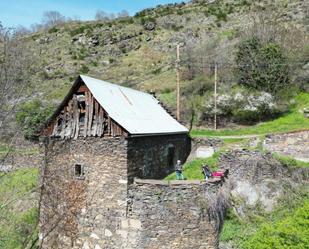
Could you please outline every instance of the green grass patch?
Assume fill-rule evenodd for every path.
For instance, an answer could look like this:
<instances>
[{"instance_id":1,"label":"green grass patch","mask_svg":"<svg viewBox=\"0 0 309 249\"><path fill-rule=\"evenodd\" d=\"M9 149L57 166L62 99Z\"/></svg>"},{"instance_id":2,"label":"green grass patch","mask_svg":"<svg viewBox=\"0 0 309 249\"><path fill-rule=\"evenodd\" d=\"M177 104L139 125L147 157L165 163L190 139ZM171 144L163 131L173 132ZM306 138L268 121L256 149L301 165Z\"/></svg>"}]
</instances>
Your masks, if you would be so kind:
<instances>
[{"instance_id":1,"label":"green grass patch","mask_svg":"<svg viewBox=\"0 0 309 249\"><path fill-rule=\"evenodd\" d=\"M167 93L162 93L158 95L159 100L165 104L170 107L175 107L176 105L176 93L174 92L165 92Z\"/></svg>"},{"instance_id":2,"label":"green grass patch","mask_svg":"<svg viewBox=\"0 0 309 249\"><path fill-rule=\"evenodd\" d=\"M13 249L28 248L22 245L27 243L27 239L31 240L36 238L37 234L38 208L34 203L32 190L36 189L38 176L38 169L23 169L8 173L9 174L0 174L0 248Z\"/></svg>"},{"instance_id":3,"label":"green grass patch","mask_svg":"<svg viewBox=\"0 0 309 249\"><path fill-rule=\"evenodd\" d=\"M277 153L273 153L273 156L285 166L288 167L304 168L309 167L309 162L300 161L290 157L281 155Z\"/></svg>"},{"instance_id":4,"label":"green grass patch","mask_svg":"<svg viewBox=\"0 0 309 249\"><path fill-rule=\"evenodd\" d=\"M217 169L217 165L220 154L220 152L216 152L213 156L208 158L202 159L196 159L192 161L186 163L183 168L183 174L186 180L202 180L204 179L204 175L202 173L202 164L206 164L211 167L209 168L213 171ZM176 180L176 176L175 172L166 177L165 180Z\"/></svg>"},{"instance_id":5,"label":"green grass patch","mask_svg":"<svg viewBox=\"0 0 309 249\"><path fill-rule=\"evenodd\" d=\"M277 119L261 123L254 126L244 128L236 129L211 130L191 130L191 136L225 136L248 135L263 135L277 133L281 133L309 129L309 119L305 118L302 112L303 108L307 107L309 108L309 93L301 93L295 99L296 103L291 107L290 111Z\"/></svg>"},{"instance_id":6,"label":"green grass patch","mask_svg":"<svg viewBox=\"0 0 309 249\"><path fill-rule=\"evenodd\" d=\"M246 218L240 219L235 213L231 208L227 213L223 228L220 235L220 242L230 242L235 248L244 249L264 249L272 248L276 249L287 248L307 248L309 235L309 201L308 188L303 188L287 191L279 201L276 209L271 213L266 213L260 210L257 212L255 208L252 209L251 213L247 214Z\"/></svg>"}]
</instances>

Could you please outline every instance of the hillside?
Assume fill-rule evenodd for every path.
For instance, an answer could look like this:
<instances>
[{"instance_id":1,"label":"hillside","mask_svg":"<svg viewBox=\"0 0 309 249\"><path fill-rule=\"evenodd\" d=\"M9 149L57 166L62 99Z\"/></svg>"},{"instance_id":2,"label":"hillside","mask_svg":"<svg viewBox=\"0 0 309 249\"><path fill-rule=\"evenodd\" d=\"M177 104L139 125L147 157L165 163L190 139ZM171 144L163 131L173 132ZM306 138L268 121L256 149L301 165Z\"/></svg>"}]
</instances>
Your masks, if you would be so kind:
<instances>
[{"instance_id":1,"label":"hillside","mask_svg":"<svg viewBox=\"0 0 309 249\"><path fill-rule=\"evenodd\" d=\"M292 28L298 32L306 32L306 1L287 1L283 0L271 1L245 1L241 0L233 1L217 0L219 1L195 1L184 4L172 4L142 11L133 17L124 18L106 22L93 21L89 22L71 22L37 33L22 38L35 56L38 73L31 76L30 81L34 83L35 95L47 101L58 102L63 97L78 74L84 74L146 91L152 90L158 93L159 98L171 107L175 104L174 98L175 80L175 48L178 43L182 44L181 51L181 58L183 62L181 70L185 72L190 53L199 48L204 50L200 57L205 57L205 61L200 66L207 68L211 61L209 56L215 54L217 61L229 62L233 54L233 49L242 35L259 16L267 17L267 21L283 24ZM225 79L224 69L219 69L219 75L222 71L222 79L223 86L232 82L233 78ZM191 81L184 76L181 84L184 92ZM183 96L183 100L185 103L187 96Z\"/></svg>"},{"instance_id":2,"label":"hillside","mask_svg":"<svg viewBox=\"0 0 309 249\"><path fill-rule=\"evenodd\" d=\"M251 167L249 186L236 171L227 181L234 180L233 192L250 187L261 197L251 206L244 202L248 196L233 196L220 237L222 248L255 248L265 244L265 248L280 248L286 242L293 246L294 239L305 246L308 242L308 229L303 229L303 224L308 225L308 162L299 161L295 155L281 154L277 151L267 150L265 146L270 133L282 133L309 129L309 120L304 114L304 109L309 109L309 89L308 2L301 0L267 0L259 1L237 0L194 0L187 3L165 5L141 11L134 16L105 21L71 21L34 33L15 38L26 51L30 70L20 75L13 70L8 73L16 76L11 82L27 82L26 87L13 84L13 96L0 95L0 218L0 248L36 248L38 213L38 168L44 156L38 145L25 140L21 137L32 139L39 126L53 111L66 94L80 73L144 91L154 91L159 100L171 110L175 112L176 101L175 97L176 75L175 69L176 45L180 44L180 60L182 120L188 127L192 125L191 137L195 139L213 139L219 141L220 146L211 157L188 160L184 167L184 175L189 180L202 180L201 164L206 163L213 170L222 170L231 162L231 169L243 166L241 173L245 175ZM282 60L274 60L275 77L267 78L268 71L261 78L270 85L279 78L279 84L271 91L265 85L255 88L240 84L239 71L235 71L242 42L257 35L261 39L262 45L254 42L253 47L261 45L262 56L255 69L259 70L260 62L275 55ZM210 130L213 126L213 95L216 64L218 71L218 124L220 131ZM295 137L292 141L295 147L291 152L308 153L298 149L306 144L306 138ZM277 203L270 212L264 210L261 205L274 199ZM177 177L174 172L164 180L173 180ZM248 65L241 60L240 65L246 69ZM0 70L3 55L0 51ZM1 84L4 77L0 74ZM261 172L256 177L255 172Z\"/></svg>"}]
</instances>

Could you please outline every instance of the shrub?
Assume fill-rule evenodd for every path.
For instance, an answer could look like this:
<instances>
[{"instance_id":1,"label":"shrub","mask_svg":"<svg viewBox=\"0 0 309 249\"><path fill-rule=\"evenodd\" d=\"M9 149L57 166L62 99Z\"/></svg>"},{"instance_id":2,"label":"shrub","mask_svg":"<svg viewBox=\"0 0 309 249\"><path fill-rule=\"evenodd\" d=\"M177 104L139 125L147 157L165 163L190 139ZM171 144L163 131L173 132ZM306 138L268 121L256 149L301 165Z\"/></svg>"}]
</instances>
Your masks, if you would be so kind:
<instances>
[{"instance_id":1,"label":"shrub","mask_svg":"<svg viewBox=\"0 0 309 249\"><path fill-rule=\"evenodd\" d=\"M234 121L238 123L247 124L251 124L259 121L263 121L277 116L283 111L276 104L272 95L268 93L264 92L250 92L247 90L239 90L234 93L230 94L224 94L218 95L217 100L217 112L218 116L225 117L230 117ZM210 117L214 115L214 102L212 96L206 97L207 101L204 105L204 118Z\"/></svg>"},{"instance_id":2,"label":"shrub","mask_svg":"<svg viewBox=\"0 0 309 249\"><path fill-rule=\"evenodd\" d=\"M89 72L89 68L84 64L83 63L80 69L80 73L85 74L87 74Z\"/></svg>"},{"instance_id":3,"label":"shrub","mask_svg":"<svg viewBox=\"0 0 309 249\"><path fill-rule=\"evenodd\" d=\"M58 28L54 27L53 27L47 31L49 32L47 33L56 33L60 30Z\"/></svg>"},{"instance_id":4,"label":"shrub","mask_svg":"<svg viewBox=\"0 0 309 249\"><path fill-rule=\"evenodd\" d=\"M72 37L78 34L84 33L89 34L93 31L93 27L89 25L81 25L83 26L79 26L79 27L74 29L70 31L70 34Z\"/></svg>"},{"instance_id":5,"label":"shrub","mask_svg":"<svg viewBox=\"0 0 309 249\"><path fill-rule=\"evenodd\" d=\"M293 249L304 248L308 248L309 242L309 202L307 199L302 206L289 216L282 220L278 220L275 224L267 223L262 226L251 238L244 243L243 248L248 249L256 249L254 248L265 249L272 248L276 249L287 248Z\"/></svg>"},{"instance_id":6,"label":"shrub","mask_svg":"<svg viewBox=\"0 0 309 249\"><path fill-rule=\"evenodd\" d=\"M21 128L26 139L36 139L37 137L38 128L43 124L52 113L53 109L54 109L52 105L44 106L43 105L41 101L37 99L21 104L18 108L18 110L16 114L16 120L19 125Z\"/></svg>"},{"instance_id":7,"label":"shrub","mask_svg":"<svg viewBox=\"0 0 309 249\"><path fill-rule=\"evenodd\" d=\"M276 94L280 90L289 84L289 69L287 64L287 60L284 55L282 49L279 44L272 42L262 43L259 39L254 37L239 44L237 53L236 54L236 75L239 79L239 84L258 90Z\"/></svg>"}]
</instances>

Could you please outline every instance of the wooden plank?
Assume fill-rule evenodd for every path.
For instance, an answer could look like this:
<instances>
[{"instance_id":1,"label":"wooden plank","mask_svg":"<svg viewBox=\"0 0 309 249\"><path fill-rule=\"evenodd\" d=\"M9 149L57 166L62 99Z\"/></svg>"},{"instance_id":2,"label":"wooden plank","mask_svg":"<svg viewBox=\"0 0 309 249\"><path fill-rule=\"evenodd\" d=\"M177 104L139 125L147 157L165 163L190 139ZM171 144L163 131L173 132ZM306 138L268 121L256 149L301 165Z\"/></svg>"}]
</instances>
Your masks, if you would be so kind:
<instances>
[{"instance_id":1,"label":"wooden plank","mask_svg":"<svg viewBox=\"0 0 309 249\"><path fill-rule=\"evenodd\" d=\"M74 139L78 137L78 130L79 116L78 105L76 96L74 93L73 98L73 123L74 129L72 135L72 136Z\"/></svg>"},{"instance_id":2,"label":"wooden plank","mask_svg":"<svg viewBox=\"0 0 309 249\"><path fill-rule=\"evenodd\" d=\"M89 112L89 93L87 92L85 92L85 103L86 107L85 110L86 108L85 118L84 127L83 136L86 137L87 135L88 120Z\"/></svg>"},{"instance_id":3,"label":"wooden plank","mask_svg":"<svg viewBox=\"0 0 309 249\"><path fill-rule=\"evenodd\" d=\"M59 119L63 120L62 121L60 127L59 125L60 132L60 136L63 140L65 137L65 132L63 119L64 119L63 115L62 113L59 117Z\"/></svg>"},{"instance_id":4,"label":"wooden plank","mask_svg":"<svg viewBox=\"0 0 309 249\"><path fill-rule=\"evenodd\" d=\"M73 102L72 98L69 102L69 109L70 123L70 127L71 131L70 132L70 138L73 138L74 136L75 127L74 118L74 111Z\"/></svg>"},{"instance_id":5,"label":"wooden plank","mask_svg":"<svg viewBox=\"0 0 309 249\"><path fill-rule=\"evenodd\" d=\"M94 110L93 102L93 98L92 94L90 94L89 103L89 117L87 131L87 135L90 136L91 136L91 132L93 117L93 108Z\"/></svg>"},{"instance_id":6,"label":"wooden plank","mask_svg":"<svg viewBox=\"0 0 309 249\"><path fill-rule=\"evenodd\" d=\"M69 137L74 138L75 134L76 127L75 118L75 106L74 97L72 98L71 107L71 121L72 125L71 136Z\"/></svg>"},{"instance_id":7,"label":"wooden plank","mask_svg":"<svg viewBox=\"0 0 309 249\"><path fill-rule=\"evenodd\" d=\"M108 129L107 127L108 131L107 133L110 137L111 133L111 120L108 114L108 123L107 121L108 125Z\"/></svg>"},{"instance_id":8,"label":"wooden plank","mask_svg":"<svg viewBox=\"0 0 309 249\"><path fill-rule=\"evenodd\" d=\"M75 118L76 126L76 130L75 134L74 139L77 139L79 135L79 120L80 110L78 107L76 112L77 114Z\"/></svg>"},{"instance_id":9,"label":"wooden plank","mask_svg":"<svg viewBox=\"0 0 309 249\"><path fill-rule=\"evenodd\" d=\"M58 126L57 125L58 121L58 117L55 122L54 127L52 132L52 136L57 136L57 130Z\"/></svg>"},{"instance_id":10,"label":"wooden plank","mask_svg":"<svg viewBox=\"0 0 309 249\"><path fill-rule=\"evenodd\" d=\"M68 121L69 123L68 112L67 114L68 110L68 107L67 106L65 107L64 108L63 122L64 134L65 139L68 135L67 126Z\"/></svg>"},{"instance_id":11,"label":"wooden plank","mask_svg":"<svg viewBox=\"0 0 309 249\"><path fill-rule=\"evenodd\" d=\"M92 136L96 136L97 134L97 130L99 123L98 121L99 115L98 116L99 110L99 106L98 102L94 99L94 110L95 108L94 115L94 121L92 129Z\"/></svg>"},{"instance_id":12,"label":"wooden plank","mask_svg":"<svg viewBox=\"0 0 309 249\"><path fill-rule=\"evenodd\" d=\"M101 136L103 135L104 129L104 113L102 107L100 107L99 114L99 129L98 136L102 137Z\"/></svg>"}]
</instances>

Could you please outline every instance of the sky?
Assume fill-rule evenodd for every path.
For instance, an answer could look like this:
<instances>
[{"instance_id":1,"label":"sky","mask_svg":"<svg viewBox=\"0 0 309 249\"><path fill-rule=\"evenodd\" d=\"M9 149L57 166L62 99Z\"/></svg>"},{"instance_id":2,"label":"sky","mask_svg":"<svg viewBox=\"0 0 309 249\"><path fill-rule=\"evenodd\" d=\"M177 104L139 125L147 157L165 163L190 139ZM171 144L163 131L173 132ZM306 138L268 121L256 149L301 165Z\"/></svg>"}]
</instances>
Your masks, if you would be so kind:
<instances>
[{"instance_id":1,"label":"sky","mask_svg":"<svg viewBox=\"0 0 309 249\"><path fill-rule=\"evenodd\" d=\"M164 4L178 2L183 2L178 0L0 0L0 22L7 27L17 27L20 25L24 26L28 28L34 23L40 23L42 20L42 15L44 11L56 10L66 17L77 17L81 20L93 20L97 10L102 10L109 13L117 13L123 10L127 10L132 15L141 10L147 8L154 7L160 4Z\"/></svg>"}]
</instances>

